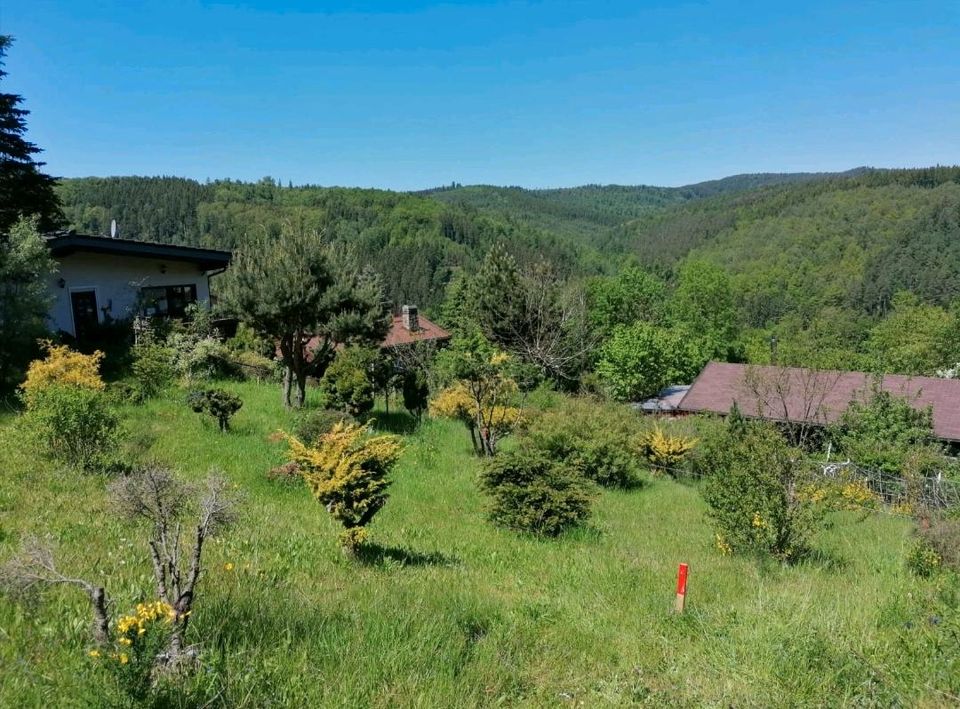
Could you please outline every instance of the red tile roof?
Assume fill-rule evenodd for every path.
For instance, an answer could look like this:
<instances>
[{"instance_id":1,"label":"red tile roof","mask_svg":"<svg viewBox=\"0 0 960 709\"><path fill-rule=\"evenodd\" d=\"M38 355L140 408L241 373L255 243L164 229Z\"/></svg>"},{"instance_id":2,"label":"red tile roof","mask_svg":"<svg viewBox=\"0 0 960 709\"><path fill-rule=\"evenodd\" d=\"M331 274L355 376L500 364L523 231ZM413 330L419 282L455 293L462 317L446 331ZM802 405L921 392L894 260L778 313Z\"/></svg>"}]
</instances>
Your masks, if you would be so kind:
<instances>
[{"instance_id":1,"label":"red tile roof","mask_svg":"<svg viewBox=\"0 0 960 709\"><path fill-rule=\"evenodd\" d=\"M863 401L871 390L872 375L864 373L736 364L711 362L704 368L680 403L679 410L689 412L708 412L728 414L735 402L745 415L781 421L825 424L836 420L853 400ZM935 436L943 440L960 442L960 381L918 376L885 375L881 382L882 389L896 396L907 399L915 409L932 407Z\"/></svg>"},{"instance_id":2,"label":"red tile roof","mask_svg":"<svg viewBox=\"0 0 960 709\"><path fill-rule=\"evenodd\" d=\"M404 327L402 315L395 315L389 331L381 344L385 348L425 341L441 341L451 339L451 334L422 315L418 316L419 328L415 331L411 331Z\"/></svg>"}]
</instances>

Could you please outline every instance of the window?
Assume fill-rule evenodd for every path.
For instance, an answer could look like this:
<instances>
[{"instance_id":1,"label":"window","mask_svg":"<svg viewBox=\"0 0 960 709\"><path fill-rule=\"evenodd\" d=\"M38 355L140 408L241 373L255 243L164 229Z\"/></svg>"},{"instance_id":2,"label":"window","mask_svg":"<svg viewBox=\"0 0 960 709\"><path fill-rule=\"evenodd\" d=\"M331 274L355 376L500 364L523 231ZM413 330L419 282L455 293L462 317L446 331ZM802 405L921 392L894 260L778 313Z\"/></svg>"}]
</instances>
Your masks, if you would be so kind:
<instances>
[{"instance_id":1,"label":"window","mask_svg":"<svg viewBox=\"0 0 960 709\"><path fill-rule=\"evenodd\" d=\"M185 315L186 306L197 301L196 284L185 285L150 287L141 289L143 303L142 308L143 313L148 316L158 316L181 317Z\"/></svg>"}]
</instances>

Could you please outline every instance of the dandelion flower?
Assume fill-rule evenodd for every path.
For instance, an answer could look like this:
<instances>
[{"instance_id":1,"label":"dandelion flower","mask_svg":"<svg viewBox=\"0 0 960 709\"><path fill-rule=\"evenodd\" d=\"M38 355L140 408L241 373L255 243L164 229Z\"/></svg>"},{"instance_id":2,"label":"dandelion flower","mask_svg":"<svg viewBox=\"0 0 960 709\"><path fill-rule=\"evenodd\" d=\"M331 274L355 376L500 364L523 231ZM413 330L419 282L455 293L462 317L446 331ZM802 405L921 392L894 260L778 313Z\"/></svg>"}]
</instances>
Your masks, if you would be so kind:
<instances>
[{"instance_id":1,"label":"dandelion flower","mask_svg":"<svg viewBox=\"0 0 960 709\"><path fill-rule=\"evenodd\" d=\"M224 569L229 572L233 570L235 566L233 562L228 562L224 564Z\"/></svg>"},{"instance_id":2,"label":"dandelion flower","mask_svg":"<svg viewBox=\"0 0 960 709\"><path fill-rule=\"evenodd\" d=\"M89 651L88 655L92 658L99 658L101 654L99 650L95 649L93 649Z\"/></svg>"},{"instance_id":3,"label":"dandelion flower","mask_svg":"<svg viewBox=\"0 0 960 709\"><path fill-rule=\"evenodd\" d=\"M129 662L129 658L127 654L122 652L119 656L119 660L120 664L124 665L128 663Z\"/></svg>"}]
</instances>

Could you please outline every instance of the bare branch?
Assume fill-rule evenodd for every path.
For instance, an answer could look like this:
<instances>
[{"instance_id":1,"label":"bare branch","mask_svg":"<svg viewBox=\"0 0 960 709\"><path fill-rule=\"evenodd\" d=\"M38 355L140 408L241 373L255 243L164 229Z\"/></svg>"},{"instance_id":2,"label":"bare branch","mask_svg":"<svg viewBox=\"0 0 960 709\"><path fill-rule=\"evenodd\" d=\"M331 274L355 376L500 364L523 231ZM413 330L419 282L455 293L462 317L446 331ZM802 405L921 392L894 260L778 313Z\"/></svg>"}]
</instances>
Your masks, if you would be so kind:
<instances>
[{"instance_id":1,"label":"bare branch","mask_svg":"<svg viewBox=\"0 0 960 709\"><path fill-rule=\"evenodd\" d=\"M20 552L0 568L0 586L14 593L26 593L38 587L54 585L73 585L84 591L89 597L94 618L92 631L95 642L105 645L109 636L108 600L104 588L83 579L66 576L57 569L50 545L34 537L28 537L23 540Z\"/></svg>"}]
</instances>

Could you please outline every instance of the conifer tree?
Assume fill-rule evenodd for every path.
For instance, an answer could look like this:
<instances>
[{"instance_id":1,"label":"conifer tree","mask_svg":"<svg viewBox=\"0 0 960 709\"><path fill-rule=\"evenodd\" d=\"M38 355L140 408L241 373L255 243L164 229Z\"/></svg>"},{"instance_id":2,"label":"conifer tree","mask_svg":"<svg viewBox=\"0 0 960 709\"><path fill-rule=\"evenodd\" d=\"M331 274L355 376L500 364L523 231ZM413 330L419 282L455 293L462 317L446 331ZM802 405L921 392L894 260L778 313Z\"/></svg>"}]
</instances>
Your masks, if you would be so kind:
<instances>
[{"instance_id":1,"label":"conifer tree","mask_svg":"<svg viewBox=\"0 0 960 709\"><path fill-rule=\"evenodd\" d=\"M0 234L6 233L21 216L38 216L37 225L41 231L48 231L59 225L62 220L59 199L54 190L55 179L39 170L45 164L34 159L41 149L25 139L27 110L20 107L24 98L16 94L0 92ZM8 73L2 70L4 57L14 38L7 35L0 35L0 82Z\"/></svg>"},{"instance_id":2,"label":"conifer tree","mask_svg":"<svg viewBox=\"0 0 960 709\"><path fill-rule=\"evenodd\" d=\"M236 251L221 284L221 307L225 314L238 318L260 335L275 341L284 367L283 400L286 406L303 407L307 375L321 376L339 344L378 344L389 328L390 316L379 277L371 270L360 266L351 254L323 242L320 235L300 225L286 224L275 238L264 236L253 240Z\"/></svg>"}]
</instances>

